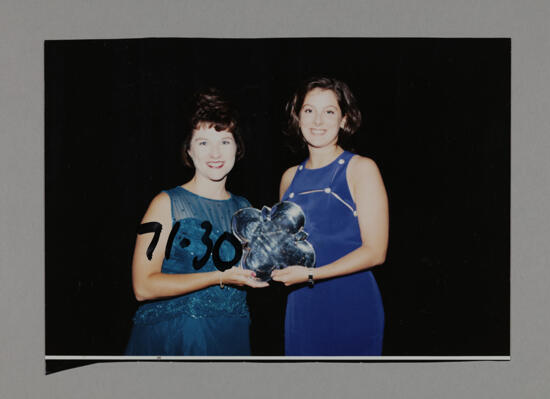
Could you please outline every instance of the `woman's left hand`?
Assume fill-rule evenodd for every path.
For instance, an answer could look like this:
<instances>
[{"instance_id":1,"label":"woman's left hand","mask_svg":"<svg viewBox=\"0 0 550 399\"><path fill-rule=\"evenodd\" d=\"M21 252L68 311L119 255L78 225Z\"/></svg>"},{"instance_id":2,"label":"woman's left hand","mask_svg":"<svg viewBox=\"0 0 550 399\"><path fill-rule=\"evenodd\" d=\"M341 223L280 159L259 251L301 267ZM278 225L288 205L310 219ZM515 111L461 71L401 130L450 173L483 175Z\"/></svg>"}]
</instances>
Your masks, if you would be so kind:
<instances>
[{"instance_id":1,"label":"woman's left hand","mask_svg":"<svg viewBox=\"0 0 550 399\"><path fill-rule=\"evenodd\" d=\"M282 282L286 286L307 282L308 280L310 269L306 268L308 267L293 265L295 266L289 266L283 269L274 270L271 275L272 279L276 281Z\"/></svg>"}]
</instances>

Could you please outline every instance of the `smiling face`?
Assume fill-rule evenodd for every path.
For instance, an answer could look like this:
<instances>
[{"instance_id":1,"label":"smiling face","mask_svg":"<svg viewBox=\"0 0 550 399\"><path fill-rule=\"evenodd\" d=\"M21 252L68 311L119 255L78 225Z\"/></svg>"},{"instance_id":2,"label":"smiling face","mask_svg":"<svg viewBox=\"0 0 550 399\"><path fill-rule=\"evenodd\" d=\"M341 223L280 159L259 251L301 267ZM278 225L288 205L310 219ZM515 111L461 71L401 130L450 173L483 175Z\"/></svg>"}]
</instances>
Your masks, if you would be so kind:
<instances>
[{"instance_id":1,"label":"smiling face","mask_svg":"<svg viewBox=\"0 0 550 399\"><path fill-rule=\"evenodd\" d=\"M195 177L200 178L204 178L213 181L220 181L224 179L234 166L237 147L233 134L226 130L220 131L216 131L214 127L208 127L203 124L193 131L192 137L189 146L188 153L193 162L195 169Z\"/></svg>"},{"instance_id":2,"label":"smiling face","mask_svg":"<svg viewBox=\"0 0 550 399\"><path fill-rule=\"evenodd\" d=\"M336 94L331 90L316 88L308 92L304 99L300 112L300 128L304 139L310 147L320 148L337 144L339 131L345 126L345 118L342 114Z\"/></svg>"}]
</instances>

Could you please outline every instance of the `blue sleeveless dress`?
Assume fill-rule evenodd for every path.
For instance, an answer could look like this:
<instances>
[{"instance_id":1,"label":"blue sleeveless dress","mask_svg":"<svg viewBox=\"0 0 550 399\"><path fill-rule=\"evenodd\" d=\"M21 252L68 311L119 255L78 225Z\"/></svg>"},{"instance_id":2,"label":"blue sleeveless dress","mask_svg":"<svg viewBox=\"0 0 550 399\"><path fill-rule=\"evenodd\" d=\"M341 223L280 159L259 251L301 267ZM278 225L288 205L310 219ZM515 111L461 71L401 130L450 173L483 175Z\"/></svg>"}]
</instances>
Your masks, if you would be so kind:
<instances>
[{"instance_id":1,"label":"blue sleeveless dress","mask_svg":"<svg viewBox=\"0 0 550 399\"><path fill-rule=\"evenodd\" d=\"M250 319L246 299L246 290L227 286L222 289L218 286L212 286L205 289L172 298L150 301L141 305L133 318L134 323L126 350L126 355L246 356L250 355L249 332ZM246 199L233 195L227 200L216 200L204 198L178 186L165 192L169 195L171 202L173 240L168 259L163 260L162 273L197 273L217 270L211 253L205 264L197 271L193 265L193 258L202 259L208 251L205 241L211 240L212 248L219 241L221 245L218 250L221 261L230 262L236 255L235 247L227 240L219 239L224 232L231 232L231 219L234 212L251 204ZM212 229L205 225L204 221L210 222Z\"/></svg>"},{"instance_id":2,"label":"blue sleeveless dress","mask_svg":"<svg viewBox=\"0 0 550 399\"><path fill-rule=\"evenodd\" d=\"M371 271L365 270L352 274L315 282L314 287L301 285L289 293L285 319L285 355L290 356L381 356L384 324L384 313L382 300L377 284ZM293 180L283 197L283 201L292 201L301 206L306 216L305 229L316 252L316 267L325 265L338 259L358 248L362 244L355 206L346 179L347 165L354 154L346 151L330 164L319 169L306 169L305 165L306 161L299 165Z\"/></svg>"}]
</instances>

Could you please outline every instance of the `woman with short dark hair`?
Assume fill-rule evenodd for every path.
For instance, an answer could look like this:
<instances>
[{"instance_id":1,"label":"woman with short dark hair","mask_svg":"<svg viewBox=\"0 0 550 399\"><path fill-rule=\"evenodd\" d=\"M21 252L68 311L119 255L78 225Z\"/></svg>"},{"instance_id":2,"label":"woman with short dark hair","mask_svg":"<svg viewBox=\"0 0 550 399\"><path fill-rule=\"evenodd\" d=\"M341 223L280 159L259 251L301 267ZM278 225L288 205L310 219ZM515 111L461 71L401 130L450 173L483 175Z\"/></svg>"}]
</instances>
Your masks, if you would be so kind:
<instances>
[{"instance_id":1,"label":"woman with short dark hair","mask_svg":"<svg viewBox=\"0 0 550 399\"><path fill-rule=\"evenodd\" d=\"M231 233L231 218L234 212L250 205L246 199L229 193L225 186L227 176L233 167L236 159L242 156L244 147L239 133L235 109L216 89L196 93L183 146L184 163L195 168L194 177L185 184L162 192L153 199L138 230L132 266L134 294L143 303L136 312L130 339L126 351L126 355L250 355L249 332L250 319L243 286L262 287L268 285L252 279L254 273L237 267L242 251L241 245Z\"/></svg>"},{"instance_id":2,"label":"woman with short dark hair","mask_svg":"<svg viewBox=\"0 0 550 399\"><path fill-rule=\"evenodd\" d=\"M285 321L285 354L293 356L368 356L381 354L384 323L384 313L381 295L370 268L383 263L385 259L388 240L388 208L386 190L375 161L344 150L345 140L357 131L361 122L361 115L352 92L344 82L329 77L308 79L296 92L287 105L289 115L287 133L296 138L308 149L309 157L299 165L289 168L282 176L280 187L280 200L296 202L305 212L305 227L316 253L316 268L294 265L272 272L273 279L293 288L288 297Z\"/></svg>"}]
</instances>

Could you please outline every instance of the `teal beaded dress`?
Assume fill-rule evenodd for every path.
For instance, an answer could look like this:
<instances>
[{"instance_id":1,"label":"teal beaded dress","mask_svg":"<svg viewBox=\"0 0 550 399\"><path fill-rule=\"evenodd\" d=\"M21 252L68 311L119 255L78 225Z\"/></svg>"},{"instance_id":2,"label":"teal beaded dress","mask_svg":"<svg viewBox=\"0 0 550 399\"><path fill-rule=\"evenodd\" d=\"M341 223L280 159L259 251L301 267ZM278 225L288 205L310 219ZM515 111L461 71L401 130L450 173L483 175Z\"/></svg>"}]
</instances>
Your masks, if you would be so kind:
<instances>
[{"instance_id":1,"label":"teal beaded dress","mask_svg":"<svg viewBox=\"0 0 550 399\"><path fill-rule=\"evenodd\" d=\"M204 356L250 356L249 331L250 320L246 300L246 291L242 288L211 286L211 287L180 296L146 302L139 307L133 319L134 323L126 350L126 355ZM231 219L234 212L251 204L244 198L233 195L227 200L215 200L201 197L179 186L166 191L171 200L172 230L170 237L171 244L162 266L162 273L199 273L219 270L222 263L226 269L232 263L237 263L240 250L228 238L231 231Z\"/></svg>"}]
</instances>

